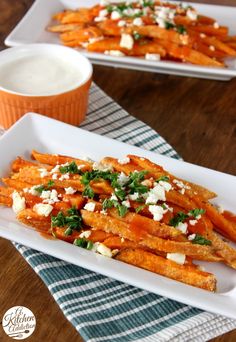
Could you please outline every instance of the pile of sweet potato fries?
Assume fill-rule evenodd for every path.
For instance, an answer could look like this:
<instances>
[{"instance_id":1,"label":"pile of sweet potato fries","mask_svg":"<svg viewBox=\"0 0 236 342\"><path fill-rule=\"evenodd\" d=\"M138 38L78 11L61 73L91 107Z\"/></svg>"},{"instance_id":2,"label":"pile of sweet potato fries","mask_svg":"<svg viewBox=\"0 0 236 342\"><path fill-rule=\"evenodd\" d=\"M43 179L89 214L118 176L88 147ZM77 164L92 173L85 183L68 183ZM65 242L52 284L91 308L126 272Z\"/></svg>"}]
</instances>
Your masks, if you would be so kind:
<instances>
[{"instance_id":1,"label":"pile of sweet potato fries","mask_svg":"<svg viewBox=\"0 0 236 342\"><path fill-rule=\"evenodd\" d=\"M149 160L131 154L122 159L104 157L99 163L60 155L44 154L32 150L32 158L37 161L28 161L19 157L11 164L11 177L2 179L4 186L0 186L0 204L12 207L20 222L34 228L43 233L93 251L185 283L194 286L211 291L216 291L216 279L214 275L203 270L192 261L199 260L214 262L222 262L235 269L236 265L236 251L218 233L235 242L236 238L236 225L235 216L226 211L222 213L208 201L216 196L216 194L198 185L177 178Z\"/></svg>"},{"instance_id":2,"label":"pile of sweet potato fries","mask_svg":"<svg viewBox=\"0 0 236 342\"><path fill-rule=\"evenodd\" d=\"M228 36L228 27L222 26L214 19L198 13L192 6L188 6L160 1L146 0L141 0L136 2L112 4L112 1L106 1L102 0L101 3L91 8L81 8L77 10L66 10L60 13L55 14L53 18L57 23L51 24L47 29L52 32L60 33L60 38L64 45L72 47L82 47L86 49L90 52L104 53L108 55L119 56L130 56L145 57L146 59L155 60L164 59L190 63L204 66L221 67L225 66L225 57L236 57L236 36Z\"/></svg>"}]
</instances>

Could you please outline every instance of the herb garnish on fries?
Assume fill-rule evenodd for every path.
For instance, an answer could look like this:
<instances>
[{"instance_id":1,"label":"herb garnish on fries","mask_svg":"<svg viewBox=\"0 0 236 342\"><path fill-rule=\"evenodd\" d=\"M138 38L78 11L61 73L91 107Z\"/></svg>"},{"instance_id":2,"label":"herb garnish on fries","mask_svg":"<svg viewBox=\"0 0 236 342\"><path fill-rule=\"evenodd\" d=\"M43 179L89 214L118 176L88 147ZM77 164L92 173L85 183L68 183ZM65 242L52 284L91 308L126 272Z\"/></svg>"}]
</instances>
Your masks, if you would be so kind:
<instances>
[{"instance_id":1,"label":"herb garnish on fries","mask_svg":"<svg viewBox=\"0 0 236 342\"><path fill-rule=\"evenodd\" d=\"M28 161L19 157L12 162L11 177L2 179L5 186L0 187L0 204L12 207L19 221L44 233L86 249L134 265L187 284L211 291L216 291L216 279L214 275L202 270L194 261L222 262L236 270L236 251L218 233L236 243L236 224L233 215L226 211L222 213L209 202L216 194L200 186L175 177L160 166L146 159L131 154L122 159L105 157L99 163L66 156L45 154L32 150L32 158L36 161Z\"/></svg>"},{"instance_id":2,"label":"herb garnish on fries","mask_svg":"<svg viewBox=\"0 0 236 342\"><path fill-rule=\"evenodd\" d=\"M80 8L74 11L70 10L55 14L52 18L58 23L47 28L50 32L60 33L60 39L65 46L85 48L90 52L96 52L117 57L131 56L142 57L152 61L167 60L171 60L185 62L199 65L215 67L225 67L225 57L236 57L236 37L228 35L228 27L222 26L214 19L199 13L191 6L184 6L180 4L161 1L149 0L150 1L141 0L133 1L129 3L126 2L118 4L108 0L101 0L100 3L90 8Z\"/></svg>"}]
</instances>

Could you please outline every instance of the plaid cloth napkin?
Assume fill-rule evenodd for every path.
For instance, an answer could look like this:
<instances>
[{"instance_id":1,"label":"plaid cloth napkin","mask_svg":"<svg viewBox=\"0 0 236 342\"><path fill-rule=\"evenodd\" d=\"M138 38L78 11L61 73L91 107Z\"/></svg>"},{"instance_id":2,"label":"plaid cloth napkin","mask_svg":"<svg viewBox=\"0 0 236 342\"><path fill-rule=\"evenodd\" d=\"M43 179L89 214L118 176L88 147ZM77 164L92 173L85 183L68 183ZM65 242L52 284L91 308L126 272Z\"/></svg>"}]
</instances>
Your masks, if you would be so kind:
<instances>
[{"instance_id":1,"label":"plaid cloth napkin","mask_svg":"<svg viewBox=\"0 0 236 342\"><path fill-rule=\"evenodd\" d=\"M119 342L138 341L149 342L180 341L192 341L196 342L205 341L236 328L236 321L225 317L206 312L142 290L59 260L45 254L15 243L15 246L47 286L66 317L75 327L85 341L94 342ZM90 92L90 99L88 115L86 121L79 127L127 143L135 145L170 157L179 158L177 154L166 141L147 125L131 116L118 105L95 85L93 85Z\"/></svg>"}]
</instances>

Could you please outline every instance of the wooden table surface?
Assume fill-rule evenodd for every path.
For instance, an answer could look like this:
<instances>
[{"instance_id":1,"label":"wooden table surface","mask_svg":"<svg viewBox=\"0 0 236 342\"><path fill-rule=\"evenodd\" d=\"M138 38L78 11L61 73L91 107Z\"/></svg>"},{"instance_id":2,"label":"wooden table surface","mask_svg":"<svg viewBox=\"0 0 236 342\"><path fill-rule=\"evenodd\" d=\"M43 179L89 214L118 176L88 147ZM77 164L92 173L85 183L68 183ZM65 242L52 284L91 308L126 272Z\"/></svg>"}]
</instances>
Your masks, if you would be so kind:
<instances>
[{"instance_id":1,"label":"wooden table surface","mask_svg":"<svg viewBox=\"0 0 236 342\"><path fill-rule=\"evenodd\" d=\"M94 66L94 81L109 95L131 114L151 126L171 144L186 161L235 175L236 169L236 160L235 156L236 148L236 79L229 82L215 81L164 75L99 66ZM30 308L37 318L37 326L35 332L27 341L62 341L81 342L82 340L72 325L67 321L42 281L15 249L10 242L0 238L0 320L6 310L13 306L22 305ZM4 39L33 3L33 0L0 0L0 49L4 49ZM236 330L211 340L215 342L236 341ZM214 3L236 6L234 0L215 0ZM10 341L11 339L7 337L0 327L0 341ZM205 3L214 1L198 1Z\"/></svg>"}]
</instances>

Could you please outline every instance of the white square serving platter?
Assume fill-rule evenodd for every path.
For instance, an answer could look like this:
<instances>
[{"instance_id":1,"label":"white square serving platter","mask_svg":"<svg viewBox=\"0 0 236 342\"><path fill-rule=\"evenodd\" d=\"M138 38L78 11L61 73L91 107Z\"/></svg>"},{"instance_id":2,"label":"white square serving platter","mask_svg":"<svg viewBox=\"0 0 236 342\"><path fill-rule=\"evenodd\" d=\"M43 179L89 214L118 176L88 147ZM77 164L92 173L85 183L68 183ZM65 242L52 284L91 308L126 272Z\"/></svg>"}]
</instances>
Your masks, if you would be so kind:
<instances>
[{"instance_id":1,"label":"white square serving platter","mask_svg":"<svg viewBox=\"0 0 236 342\"><path fill-rule=\"evenodd\" d=\"M42 152L66 154L77 157L88 156L97 161L105 156L123 157L129 153L144 156L159 164L177 176L208 187L220 195L215 202L222 205L229 210L236 211L236 180L234 176L225 174L170 158L110 139L63 123L34 113L29 113L20 120L6 133L0 139L0 177L8 176L11 161L19 155L29 159L31 150L35 149ZM181 283L150 272L91 252L62 241L45 239L36 231L18 223L12 210L4 207L0 207L0 236L7 239L12 240L71 263L102 274L140 288L199 308L236 319L236 271L219 263L201 263L207 270L216 274L218 281L218 293L213 293L190 286Z\"/></svg>"},{"instance_id":2,"label":"white square serving platter","mask_svg":"<svg viewBox=\"0 0 236 342\"><path fill-rule=\"evenodd\" d=\"M8 46L15 46L32 43L46 43L61 44L58 35L45 31L51 21L52 15L66 8L87 7L97 4L100 0L36 0L28 12L6 39L4 43ZM119 57L109 56L99 53L95 53L87 52L83 49L77 49L90 59L92 63L110 66L168 74L219 80L229 80L236 76L236 58L227 60L227 68L204 67L185 63L180 63L168 61L149 61L142 58L132 57ZM236 35L236 26L235 22L236 14L236 7L219 6L205 4L191 3L200 13L214 18L222 25L228 26L232 35Z\"/></svg>"}]
</instances>

